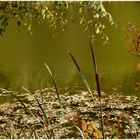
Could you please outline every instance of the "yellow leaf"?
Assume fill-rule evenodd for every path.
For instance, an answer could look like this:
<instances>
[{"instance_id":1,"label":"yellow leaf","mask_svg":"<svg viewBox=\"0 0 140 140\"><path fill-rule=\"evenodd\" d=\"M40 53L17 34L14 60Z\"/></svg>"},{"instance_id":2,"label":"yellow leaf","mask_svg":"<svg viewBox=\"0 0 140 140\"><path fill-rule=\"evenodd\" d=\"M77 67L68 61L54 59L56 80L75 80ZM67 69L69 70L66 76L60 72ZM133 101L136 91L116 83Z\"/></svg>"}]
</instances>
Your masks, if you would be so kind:
<instances>
[{"instance_id":1,"label":"yellow leaf","mask_svg":"<svg viewBox=\"0 0 140 140\"><path fill-rule=\"evenodd\" d=\"M97 128L96 127L96 125L94 121L91 121L90 123L90 127L93 129Z\"/></svg>"},{"instance_id":2,"label":"yellow leaf","mask_svg":"<svg viewBox=\"0 0 140 140\"><path fill-rule=\"evenodd\" d=\"M87 139L88 137L88 132L84 132L83 135L84 133L84 138Z\"/></svg>"},{"instance_id":3,"label":"yellow leaf","mask_svg":"<svg viewBox=\"0 0 140 140\"><path fill-rule=\"evenodd\" d=\"M46 5L45 10L48 11L48 7Z\"/></svg>"},{"instance_id":4,"label":"yellow leaf","mask_svg":"<svg viewBox=\"0 0 140 140\"><path fill-rule=\"evenodd\" d=\"M35 8L36 11L39 11L39 6L36 5Z\"/></svg>"},{"instance_id":5,"label":"yellow leaf","mask_svg":"<svg viewBox=\"0 0 140 140\"><path fill-rule=\"evenodd\" d=\"M98 139L98 134L95 132L93 132L93 137L96 139Z\"/></svg>"},{"instance_id":6,"label":"yellow leaf","mask_svg":"<svg viewBox=\"0 0 140 140\"><path fill-rule=\"evenodd\" d=\"M101 137L102 139L102 132L98 129L95 130L95 131L98 135L99 140Z\"/></svg>"},{"instance_id":7,"label":"yellow leaf","mask_svg":"<svg viewBox=\"0 0 140 140\"><path fill-rule=\"evenodd\" d=\"M82 131L85 131L83 132L87 131L87 124L85 120L82 120Z\"/></svg>"},{"instance_id":8,"label":"yellow leaf","mask_svg":"<svg viewBox=\"0 0 140 140\"><path fill-rule=\"evenodd\" d=\"M101 31L100 30L97 26L96 30L96 34L97 34Z\"/></svg>"},{"instance_id":9,"label":"yellow leaf","mask_svg":"<svg viewBox=\"0 0 140 140\"><path fill-rule=\"evenodd\" d=\"M89 126L88 131L89 135L92 135L93 131L94 130L90 127Z\"/></svg>"}]
</instances>

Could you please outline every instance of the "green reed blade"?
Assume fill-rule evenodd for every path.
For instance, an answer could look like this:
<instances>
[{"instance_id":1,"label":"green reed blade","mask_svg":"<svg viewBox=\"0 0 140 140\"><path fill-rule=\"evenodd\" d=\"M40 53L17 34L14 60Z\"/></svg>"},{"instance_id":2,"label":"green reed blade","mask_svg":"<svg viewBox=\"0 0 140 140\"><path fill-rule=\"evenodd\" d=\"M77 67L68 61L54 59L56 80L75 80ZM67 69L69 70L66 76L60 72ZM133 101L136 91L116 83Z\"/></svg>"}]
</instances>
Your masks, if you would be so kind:
<instances>
[{"instance_id":1,"label":"green reed blade","mask_svg":"<svg viewBox=\"0 0 140 140\"><path fill-rule=\"evenodd\" d=\"M46 124L48 124L48 128L50 128L50 122L44 110L39 102L37 98L34 97L38 104L38 105L42 112L45 119Z\"/></svg>"},{"instance_id":2,"label":"green reed blade","mask_svg":"<svg viewBox=\"0 0 140 140\"><path fill-rule=\"evenodd\" d=\"M62 104L61 102L59 90L58 91L57 85L55 81L54 77L51 71L51 70L48 65L44 62L44 64L49 73L51 77L51 79L54 85L56 92L57 97L61 111L61 114L58 114L61 116L59 116L61 120L61 117L64 118L64 114ZM64 133L66 137L66 133L64 128ZM63 130L62 124L61 126L61 122L60 124L60 125Z\"/></svg>"},{"instance_id":3,"label":"green reed blade","mask_svg":"<svg viewBox=\"0 0 140 140\"><path fill-rule=\"evenodd\" d=\"M101 124L102 130L103 140L105 138L104 133L104 128L103 121L102 108L101 95L101 90L100 86L99 75L97 71L97 66L95 57L93 49L91 42L90 43L90 47L92 56L93 64L95 75L96 84L99 98L100 106L101 120Z\"/></svg>"},{"instance_id":4,"label":"green reed blade","mask_svg":"<svg viewBox=\"0 0 140 140\"><path fill-rule=\"evenodd\" d=\"M20 87L25 90L27 92L31 94L31 93L28 89L23 86Z\"/></svg>"},{"instance_id":5,"label":"green reed blade","mask_svg":"<svg viewBox=\"0 0 140 140\"><path fill-rule=\"evenodd\" d=\"M60 94L58 89L53 75L49 67L45 62L44 64L48 71L51 77L53 83L55 87L56 93L58 100L61 111L63 114L62 108L61 99L60 98Z\"/></svg>"},{"instance_id":6,"label":"green reed blade","mask_svg":"<svg viewBox=\"0 0 140 140\"><path fill-rule=\"evenodd\" d=\"M27 108L27 107L22 100L20 100L17 96L12 93L8 93L10 94L20 102L24 108L26 110L30 113L39 124L41 124L38 119L31 110Z\"/></svg>"},{"instance_id":7,"label":"green reed blade","mask_svg":"<svg viewBox=\"0 0 140 140\"><path fill-rule=\"evenodd\" d=\"M45 119L45 123L47 124L48 122L48 128L50 128L50 122L44 110L41 105L37 99L37 97L36 99L34 95L35 100L37 101L38 105L38 106L41 110ZM22 86L22 88L30 94L32 94L28 89ZM47 134L46 130L45 129L44 127L44 133ZM47 136L48 138L48 135Z\"/></svg>"},{"instance_id":8,"label":"green reed blade","mask_svg":"<svg viewBox=\"0 0 140 140\"><path fill-rule=\"evenodd\" d=\"M57 87L54 77L49 67L45 62L44 64L48 71L51 77L53 84L54 84L57 96L60 107L62 110L62 106L60 98L60 94Z\"/></svg>"},{"instance_id":9,"label":"green reed blade","mask_svg":"<svg viewBox=\"0 0 140 140\"><path fill-rule=\"evenodd\" d=\"M92 55L93 64L95 72L96 74L97 70L96 59L94 53L91 42L90 43L90 47Z\"/></svg>"},{"instance_id":10,"label":"green reed blade","mask_svg":"<svg viewBox=\"0 0 140 140\"><path fill-rule=\"evenodd\" d=\"M92 96L93 97L94 97L92 92L86 79L84 74L82 72L79 65L78 64L76 60L70 52L68 52L70 56L76 67L78 71L79 72L82 79L88 91Z\"/></svg>"},{"instance_id":11,"label":"green reed blade","mask_svg":"<svg viewBox=\"0 0 140 140\"><path fill-rule=\"evenodd\" d=\"M100 86L99 75L97 71L97 67L96 60L92 46L91 42L90 41L90 46L92 57L94 70L95 72L95 76L97 88L98 94L100 98L101 96L101 90Z\"/></svg>"}]
</instances>

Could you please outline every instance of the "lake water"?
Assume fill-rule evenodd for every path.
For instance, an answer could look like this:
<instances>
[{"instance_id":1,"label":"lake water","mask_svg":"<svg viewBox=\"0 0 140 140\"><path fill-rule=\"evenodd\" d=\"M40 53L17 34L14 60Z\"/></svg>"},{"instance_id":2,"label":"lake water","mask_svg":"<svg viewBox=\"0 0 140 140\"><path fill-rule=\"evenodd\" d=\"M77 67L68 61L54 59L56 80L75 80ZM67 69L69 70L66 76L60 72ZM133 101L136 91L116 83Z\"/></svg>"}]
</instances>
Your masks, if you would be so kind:
<instances>
[{"instance_id":1,"label":"lake water","mask_svg":"<svg viewBox=\"0 0 140 140\"><path fill-rule=\"evenodd\" d=\"M91 87L94 88L95 84L94 75L92 67L92 61L91 54L89 46L89 42L86 33L83 32L82 29L77 22L71 22L66 28L65 32L60 32L56 38L52 38L51 31L47 27L46 23L39 24L34 22L33 27L33 33L31 36L24 28L18 28L13 22L9 25L6 32L3 37L0 37L0 87L9 88L16 90L20 90L22 85L28 89L33 90L40 88L48 87L52 85L50 82L49 75L45 69L44 62L47 62L51 69L54 75L59 87L68 87L76 85L82 85L82 81L75 67L68 54L68 50L74 55L86 76L88 80ZM135 53L128 53L127 48L124 43L124 33L120 29L126 25L129 22L136 24L140 26L140 2L106 2L105 6L112 15L114 19L118 26L118 28L111 26L107 26L106 32L110 39L110 45L106 46L103 46L100 41L93 43L95 53L97 60L98 70L100 74L101 84L103 90L111 91L112 88L117 88L126 94L133 94L135 91L135 82L140 82L140 71L137 70L136 66L139 61L140 63L140 58L137 57Z\"/></svg>"}]
</instances>

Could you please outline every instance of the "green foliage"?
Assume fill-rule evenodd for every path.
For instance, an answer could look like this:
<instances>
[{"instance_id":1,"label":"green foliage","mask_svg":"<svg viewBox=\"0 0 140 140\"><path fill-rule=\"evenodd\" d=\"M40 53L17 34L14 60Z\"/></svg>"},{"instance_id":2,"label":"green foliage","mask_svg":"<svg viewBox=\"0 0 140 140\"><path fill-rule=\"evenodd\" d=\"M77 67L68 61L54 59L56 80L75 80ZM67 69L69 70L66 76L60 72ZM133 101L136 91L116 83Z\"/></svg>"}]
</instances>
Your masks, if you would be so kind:
<instances>
[{"instance_id":1,"label":"green foliage","mask_svg":"<svg viewBox=\"0 0 140 140\"><path fill-rule=\"evenodd\" d=\"M64 2L48 1L7 1L3 2L0 2L0 34L3 35L10 21L15 20L18 26L24 25L27 26L28 31L32 33L32 24L34 20L38 21L40 23L46 21L48 24L48 26L55 30L59 29L63 31L68 23L74 22L75 20L74 16L76 16L76 20L78 20L80 25L82 25L84 31L88 32L89 38L93 41L97 35L101 35L101 37L105 40L103 41L108 41L108 37L104 34L105 24L104 26L104 21L108 21L111 25L114 24L113 20L111 16L106 10L102 2L98 2L94 1L90 2L82 1L74 2L62 1Z\"/></svg>"}]
</instances>

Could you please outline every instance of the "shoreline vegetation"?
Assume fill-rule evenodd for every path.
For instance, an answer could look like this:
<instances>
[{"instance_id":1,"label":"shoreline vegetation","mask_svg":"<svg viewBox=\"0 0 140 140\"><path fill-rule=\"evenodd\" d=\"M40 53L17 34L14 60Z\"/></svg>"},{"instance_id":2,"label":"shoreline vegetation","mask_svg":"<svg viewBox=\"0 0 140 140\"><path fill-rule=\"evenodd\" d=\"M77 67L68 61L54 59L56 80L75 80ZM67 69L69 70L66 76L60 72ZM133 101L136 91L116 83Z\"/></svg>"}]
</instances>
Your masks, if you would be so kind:
<instances>
[{"instance_id":1,"label":"shoreline vegetation","mask_svg":"<svg viewBox=\"0 0 140 140\"><path fill-rule=\"evenodd\" d=\"M45 138L54 138L52 139L61 138L102 138L102 134L100 120L100 110L98 97L98 93L96 90L92 90L93 98L91 96L88 92L79 87L74 87L70 89L69 88L59 89L61 93L60 96L63 112L61 109L57 97L55 88L47 88L40 90L38 90L33 93L26 92L20 94L14 91L9 91L4 89L0 89L1 96L9 96L9 93L15 95L12 98L12 103L6 102L0 105L0 139L7 138L34 138L38 139ZM140 99L137 97L132 95L130 96L120 95L122 94L115 92L111 94L104 93L106 92L101 92L102 96L102 105L104 132L105 138L136 138L134 139L140 138Z\"/></svg>"}]
</instances>

